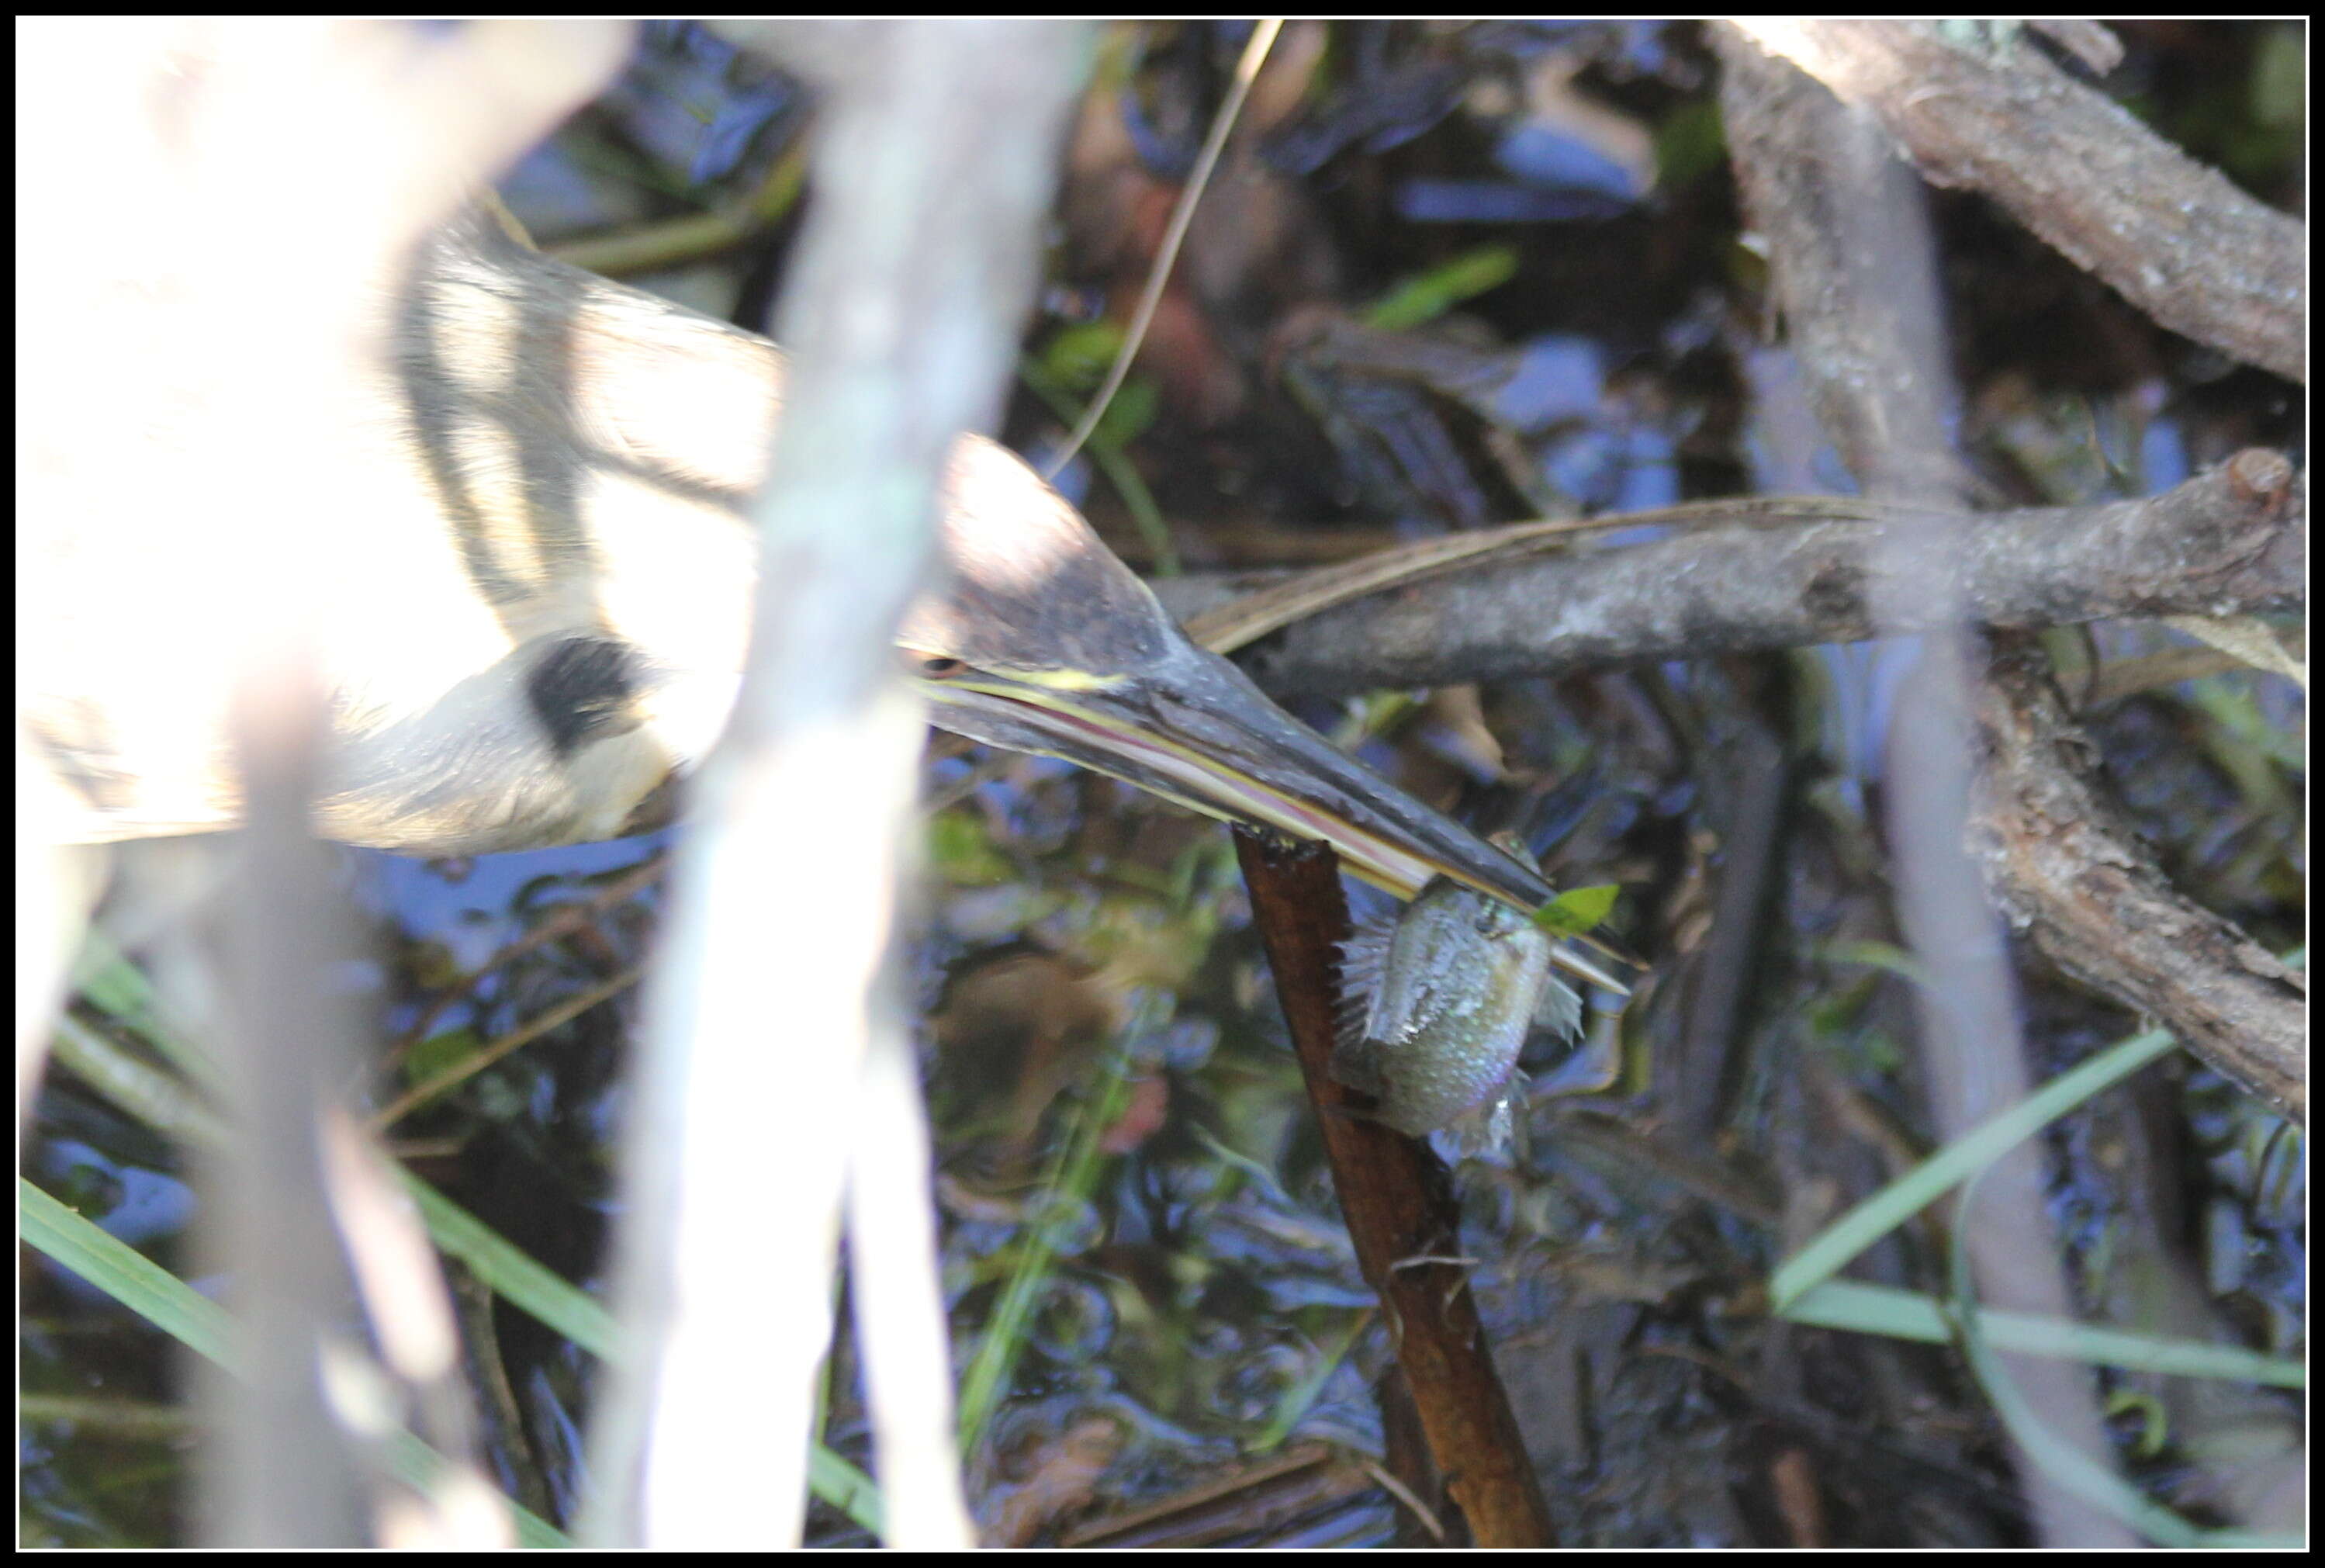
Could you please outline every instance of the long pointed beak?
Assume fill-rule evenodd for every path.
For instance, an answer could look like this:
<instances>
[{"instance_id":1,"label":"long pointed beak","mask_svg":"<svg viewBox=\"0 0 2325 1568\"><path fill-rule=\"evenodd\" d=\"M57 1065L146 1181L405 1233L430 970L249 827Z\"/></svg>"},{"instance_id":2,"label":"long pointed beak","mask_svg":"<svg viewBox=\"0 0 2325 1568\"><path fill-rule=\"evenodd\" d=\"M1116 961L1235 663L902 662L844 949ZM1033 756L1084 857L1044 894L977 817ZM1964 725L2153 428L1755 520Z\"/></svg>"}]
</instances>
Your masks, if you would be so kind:
<instances>
[{"instance_id":1,"label":"long pointed beak","mask_svg":"<svg viewBox=\"0 0 2325 1568\"><path fill-rule=\"evenodd\" d=\"M1025 679L965 667L947 677L923 676L935 723L987 743L1065 758L1222 820L1330 844L1354 873L1402 898L1412 898L1433 876L1443 875L1529 912L1555 895L1539 873L1376 775L1282 711L1230 663L1183 642L1155 665L1119 676L1053 681ZM1629 988L1598 955L1561 942L1556 961L1585 979L1625 995Z\"/></svg>"}]
</instances>

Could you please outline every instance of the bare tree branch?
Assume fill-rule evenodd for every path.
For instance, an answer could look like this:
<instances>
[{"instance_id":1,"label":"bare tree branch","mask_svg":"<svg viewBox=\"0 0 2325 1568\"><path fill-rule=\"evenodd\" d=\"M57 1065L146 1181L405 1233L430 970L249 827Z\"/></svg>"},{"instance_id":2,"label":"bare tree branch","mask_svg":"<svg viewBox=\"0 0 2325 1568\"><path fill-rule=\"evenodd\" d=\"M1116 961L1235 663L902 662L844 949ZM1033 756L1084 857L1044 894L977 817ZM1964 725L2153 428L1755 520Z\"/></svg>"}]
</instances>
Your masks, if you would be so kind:
<instances>
[{"instance_id":1,"label":"bare tree branch","mask_svg":"<svg viewBox=\"0 0 2325 1568\"><path fill-rule=\"evenodd\" d=\"M2291 379L2306 384L2306 230L2166 143L2118 105L2070 79L2030 47L1980 53L1948 43L1930 23L1845 21L1738 23L1754 42L1814 76L1845 101L1869 106L1930 181L1977 190L2001 204L2027 228L2167 328Z\"/></svg>"},{"instance_id":2,"label":"bare tree branch","mask_svg":"<svg viewBox=\"0 0 2325 1568\"><path fill-rule=\"evenodd\" d=\"M1340 956L1350 928L1334 857L1312 845L1280 851L1255 834L1237 831L1237 846L1261 934L1318 1120L1345 1219L1364 1274L1389 1315L1398 1360L1451 1498L1459 1506L1475 1545L1487 1548L1555 1545L1557 1534L1479 1322L1477 1303L1458 1261L1460 1213L1447 1169L1424 1144L1378 1123L1346 1114L1348 1092L1329 1072Z\"/></svg>"},{"instance_id":3,"label":"bare tree branch","mask_svg":"<svg viewBox=\"0 0 2325 1568\"><path fill-rule=\"evenodd\" d=\"M1718 28L1714 37L1725 66L1720 93L1731 157L1752 222L1768 242L1772 280L1817 414L1857 481L1875 496L1936 503L1962 496L1961 470L1947 441L1948 413L1960 404L1945 348L1944 308L1925 202L1867 118ZM2032 1079L2010 954L1962 841L1975 780L1970 720L1985 663L1969 585L1979 569L1985 531L1965 519L1934 518L1889 530L1866 564L1888 580L1858 598L1881 632L1922 631L1918 647L1888 650L1905 672L1885 728L1884 803L1896 924L1928 980L1916 988L1917 1043L1930 1118L1938 1137L1955 1140L2030 1093ZM2103 1474L2109 1454L2090 1378L2076 1368L2018 1356L2007 1375L2046 1415L2042 1439L2013 1424L2007 1447L2038 1542L2101 1547L2131 1544L2132 1534L2082 1490L2062 1483L2046 1456L2062 1451ZM1984 1171L1973 1211L1968 1193L1956 1227L1981 1301L2053 1316L2071 1312L2037 1151L2021 1143Z\"/></svg>"},{"instance_id":4,"label":"bare tree branch","mask_svg":"<svg viewBox=\"0 0 2325 1568\"><path fill-rule=\"evenodd\" d=\"M2000 649L1976 714L1984 758L1971 824L1973 849L2014 926L2058 967L2127 1006L2157 1016L2210 1067L2305 1125L2307 1048L2305 981L2232 923L2195 905L2173 888L2111 798L2090 744L2074 720L2039 651L2020 641Z\"/></svg>"},{"instance_id":5,"label":"bare tree branch","mask_svg":"<svg viewBox=\"0 0 2325 1568\"><path fill-rule=\"evenodd\" d=\"M1277 694L1324 694L1534 675L1644 660L1699 658L1931 629L1935 604L1922 583L1884 581L1880 566L1898 531L1927 527L1927 518L1725 529L1604 551L1579 551L1427 580L1325 612L1256 645L1242 661L1262 686ZM1979 515L1962 533L1961 608L1975 626L2032 630L2124 616L2276 612L2305 603L2305 488L2283 456L2256 448L2159 496L2089 507L2031 509ZM1157 583L1163 602L1182 617L1233 596L1232 580L1199 576Z\"/></svg>"}]
</instances>

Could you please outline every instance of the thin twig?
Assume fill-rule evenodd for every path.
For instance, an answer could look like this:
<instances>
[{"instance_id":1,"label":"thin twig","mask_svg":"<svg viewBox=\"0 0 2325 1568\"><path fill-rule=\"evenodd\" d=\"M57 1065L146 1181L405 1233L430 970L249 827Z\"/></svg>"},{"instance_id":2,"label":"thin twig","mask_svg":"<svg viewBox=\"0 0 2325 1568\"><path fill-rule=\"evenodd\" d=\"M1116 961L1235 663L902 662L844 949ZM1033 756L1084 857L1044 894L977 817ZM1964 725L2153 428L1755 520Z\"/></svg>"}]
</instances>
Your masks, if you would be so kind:
<instances>
[{"instance_id":1,"label":"thin twig","mask_svg":"<svg viewBox=\"0 0 2325 1568\"><path fill-rule=\"evenodd\" d=\"M1053 479L1090 436L1123 383L1151 322L1197 204L1209 181L1243 104L1282 25L1281 18L1260 19L1237 65L1236 78L1217 115L1189 180L1181 195L1132 321L1107 377L1061 449L1044 470L1044 478Z\"/></svg>"}]
</instances>

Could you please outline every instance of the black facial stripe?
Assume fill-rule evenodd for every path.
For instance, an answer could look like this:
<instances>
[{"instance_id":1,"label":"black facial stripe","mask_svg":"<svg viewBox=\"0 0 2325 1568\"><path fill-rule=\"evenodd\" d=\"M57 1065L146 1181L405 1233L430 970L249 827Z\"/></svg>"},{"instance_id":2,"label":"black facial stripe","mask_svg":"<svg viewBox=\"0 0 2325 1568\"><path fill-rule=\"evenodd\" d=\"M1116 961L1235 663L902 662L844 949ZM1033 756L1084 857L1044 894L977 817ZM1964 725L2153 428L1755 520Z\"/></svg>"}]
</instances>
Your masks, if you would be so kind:
<instances>
[{"instance_id":1,"label":"black facial stripe","mask_svg":"<svg viewBox=\"0 0 2325 1568\"><path fill-rule=\"evenodd\" d=\"M627 643L601 637L575 636L548 645L528 672L525 685L527 698L560 756L570 756L585 744L635 729L640 720L631 706L639 691L640 662L636 651Z\"/></svg>"}]
</instances>

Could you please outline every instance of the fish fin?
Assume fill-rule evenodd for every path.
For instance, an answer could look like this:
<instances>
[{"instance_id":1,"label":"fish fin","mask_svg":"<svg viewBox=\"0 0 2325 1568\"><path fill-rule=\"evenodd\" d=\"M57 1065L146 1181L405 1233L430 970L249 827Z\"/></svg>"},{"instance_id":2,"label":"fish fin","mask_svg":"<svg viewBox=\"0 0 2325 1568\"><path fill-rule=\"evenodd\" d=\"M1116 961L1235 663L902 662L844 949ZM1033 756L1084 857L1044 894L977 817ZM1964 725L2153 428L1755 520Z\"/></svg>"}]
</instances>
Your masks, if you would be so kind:
<instances>
[{"instance_id":1,"label":"fish fin","mask_svg":"<svg viewBox=\"0 0 2325 1568\"><path fill-rule=\"evenodd\" d=\"M1349 938L1340 944L1340 961L1335 1019L1336 1040L1344 1047L1361 1044L1374 998L1378 993L1396 923L1393 914L1373 917L1357 924Z\"/></svg>"},{"instance_id":2,"label":"fish fin","mask_svg":"<svg viewBox=\"0 0 2325 1568\"><path fill-rule=\"evenodd\" d=\"M1582 1031L1582 1001L1579 993L1553 973L1546 977L1541 997L1534 1008L1532 1021L1534 1026L1552 1032L1561 1042L1570 1042L1579 1037Z\"/></svg>"},{"instance_id":3,"label":"fish fin","mask_svg":"<svg viewBox=\"0 0 2325 1568\"><path fill-rule=\"evenodd\" d=\"M1389 914L1370 917L1357 923L1348 939L1340 944L1340 975L1342 993L1368 996L1377 989L1396 926L1395 915Z\"/></svg>"},{"instance_id":4,"label":"fish fin","mask_svg":"<svg viewBox=\"0 0 2325 1568\"><path fill-rule=\"evenodd\" d=\"M1336 1044L1329 1063L1329 1076L1344 1086L1380 1099L1385 1097L1387 1087L1381 1071L1380 1048L1376 1043L1365 1038L1359 1034L1342 1036Z\"/></svg>"},{"instance_id":5,"label":"fish fin","mask_svg":"<svg viewBox=\"0 0 2325 1568\"><path fill-rule=\"evenodd\" d=\"M1456 1161L1489 1157L1498 1164L1505 1164L1513 1146L1514 1109L1520 1101L1526 1085L1524 1073L1514 1072L1507 1081L1482 1102L1453 1118L1439 1133Z\"/></svg>"}]
</instances>

